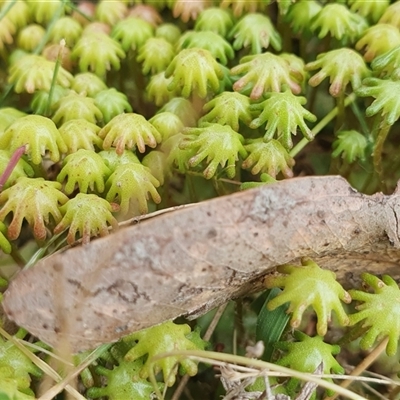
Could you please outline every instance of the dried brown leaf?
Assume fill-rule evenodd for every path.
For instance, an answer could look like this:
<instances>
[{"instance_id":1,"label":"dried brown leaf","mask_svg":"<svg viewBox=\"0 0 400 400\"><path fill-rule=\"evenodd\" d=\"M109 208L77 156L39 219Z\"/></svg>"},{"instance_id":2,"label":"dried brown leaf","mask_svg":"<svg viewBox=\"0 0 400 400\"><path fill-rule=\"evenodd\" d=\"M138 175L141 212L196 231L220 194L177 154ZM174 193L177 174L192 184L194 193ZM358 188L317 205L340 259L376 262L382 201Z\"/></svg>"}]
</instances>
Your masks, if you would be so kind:
<instances>
[{"instance_id":1,"label":"dried brown leaf","mask_svg":"<svg viewBox=\"0 0 400 400\"><path fill-rule=\"evenodd\" d=\"M335 271L343 284L353 280L361 270L377 274L386 273L400 277L399 225L400 201L398 190L391 196L380 194L366 196L352 189L345 180L339 177L307 177L282 181L259 188L204 202L192 207L163 215L120 230L114 234L94 241L87 246L70 249L41 260L32 268L19 274L4 295L3 307L8 317L51 345L56 346L61 337L66 337L75 351L93 348L103 343L115 341L124 335L183 315L193 318L233 298L262 288L262 277L281 264L298 261L299 257L311 257L322 266Z\"/></svg>"}]
</instances>

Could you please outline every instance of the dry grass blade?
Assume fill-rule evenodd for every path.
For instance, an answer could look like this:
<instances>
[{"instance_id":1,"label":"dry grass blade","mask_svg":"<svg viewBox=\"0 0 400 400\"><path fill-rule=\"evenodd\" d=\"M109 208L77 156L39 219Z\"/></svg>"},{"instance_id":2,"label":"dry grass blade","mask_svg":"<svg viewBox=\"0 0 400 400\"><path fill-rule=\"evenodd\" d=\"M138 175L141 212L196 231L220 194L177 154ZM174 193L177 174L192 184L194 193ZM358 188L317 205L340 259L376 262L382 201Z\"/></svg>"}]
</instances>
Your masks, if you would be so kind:
<instances>
[{"instance_id":1,"label":"dry grass blade","mask_svg":"<svg viewBox=\"0 0 400 400\"><path fill-rule=\"evenodd\" d=\"M364 397L357 394L336 384L327 381L316 375L304 373L287 368L274 364L262 361L229 354L206 351L176 351L162 354L152 359L154 361L171 356L178 357L187 357L197 361L225 368L228 364L232 371L244 371L249 372L249 367L254 374L260 374L260 371L267 371L272 376L269 372L278 373L282 376L288 376L296 378L306 382L312 382L323 388L337 392L343 397L354 400L366 400ZM149 377L156 389L156 382L154 373ZM156 392L158 399L164 399L158 389ZM244 378L238 374L236 380ZM236 378L232 375L231 380Z\"/></svg>"}]
</instances>

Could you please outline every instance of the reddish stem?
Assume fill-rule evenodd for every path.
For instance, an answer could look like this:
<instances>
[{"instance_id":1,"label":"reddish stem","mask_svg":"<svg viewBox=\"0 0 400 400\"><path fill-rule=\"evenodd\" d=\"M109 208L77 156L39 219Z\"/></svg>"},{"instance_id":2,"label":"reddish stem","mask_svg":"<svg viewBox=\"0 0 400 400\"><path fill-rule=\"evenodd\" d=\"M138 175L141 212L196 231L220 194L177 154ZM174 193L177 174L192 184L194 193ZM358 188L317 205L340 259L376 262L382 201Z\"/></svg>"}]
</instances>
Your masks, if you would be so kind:
<instances>
[{"instance_id":1,"label":"reddish stem","mask_svg":"<svg viewBox=\"0 0 400 400\"><path fill-rule=\"evenodd\" d=\"M13 171L18 162L21 157L25 152L26 148L26 145L23 145L15 150L13 154L10 159L10 160L2 174L0 176L0 192L1 192L7 180Z\"/></svg>"}]
</instances>

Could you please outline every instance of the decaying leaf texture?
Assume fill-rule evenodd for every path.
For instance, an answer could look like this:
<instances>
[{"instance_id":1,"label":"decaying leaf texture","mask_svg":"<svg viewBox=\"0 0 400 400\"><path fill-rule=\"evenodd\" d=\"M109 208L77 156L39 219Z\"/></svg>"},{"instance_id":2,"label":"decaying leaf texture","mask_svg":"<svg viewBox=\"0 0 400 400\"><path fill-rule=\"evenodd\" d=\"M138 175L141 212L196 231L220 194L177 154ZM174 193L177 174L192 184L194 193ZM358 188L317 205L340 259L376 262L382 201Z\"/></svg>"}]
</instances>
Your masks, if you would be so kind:
<instances>
[{"instance_id":1,"label":"decaying leaf texture","mask_svg":"<svg viewBox=\"0 0 400 400\"><path fill-rule=\"evenodd\" d=\"M400 191L390 196L379 194L365 196L351 188L345 180L339 177L307 177L293 179L200 203L196 206L163 215L120 230L114 234L94 241L87 246L74 248L50 256L40 261L32 268L19 274L4 295L3 307L8 317L50 345L56 346L61 337L66 338L74 351L89 349L103 343L115 341L124 335L183 315L196 317L234 297L262 288L262 277L280 264L297 261L301 257L311 257L322 266L334 270L342 282L349 281L361 271L368 271L375 274L390 273L395 277L400 275L399 225Z\"/></svg>"}]
</instances>

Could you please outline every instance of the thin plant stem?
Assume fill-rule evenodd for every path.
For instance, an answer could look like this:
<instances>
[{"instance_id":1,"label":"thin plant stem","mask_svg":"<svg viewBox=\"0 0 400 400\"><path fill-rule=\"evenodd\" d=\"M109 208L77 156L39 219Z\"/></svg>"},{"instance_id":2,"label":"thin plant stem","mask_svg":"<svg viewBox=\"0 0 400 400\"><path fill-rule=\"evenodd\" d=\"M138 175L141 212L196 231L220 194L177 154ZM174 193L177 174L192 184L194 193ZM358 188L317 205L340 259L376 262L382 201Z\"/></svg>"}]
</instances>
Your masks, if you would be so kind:
<instances>
[{"instance_id":1,"label":"thin plant stem","mask_svg":"<svg viewBox=\"0 0 400 400\"><path fill-rule=\"evenodd\" d=\"M68 5L71 9L84 18L89 22L93 22L94 20L94 18L86 14L82 11L71 1L67 3L69 4Z\"/></svg>"},{"instance_id":2,"label":"thin plant stem","mask_svg":"<svg viewBox=\"0 0 400 400\"><path fill-rule=\"evenodd\" d=\"M318 90L317 91L317 87L311 87L308 94L307 99L308 108L312 113L314 108L314 107Z\"/></svg>"},{"instance_id":3,"label":"thin plant stem","mask_svg":"<svg viewBox=\"0 0 400 400\"><path fill-rule=\"evenodd\" d=\"M379 178L382 189L386 189L383 174L382 156L384 144L391 128L391 125L387 124L387 123L383 121L379 126L378 130L375 136L376 138L373 153L373 163L375 171Z\"/></svg>"},{"instance_id":4,"label":"thin plant stem","mask_svg":"<svg viewBox=\"0 0 400 400\"><path fill-rule=\"evenodd\" d=\"M336 99L336 107L338 108L338 112L335 125L335 132L337 132L343 127L345 119L345 106L344 102L345 98L345 94L341 93Z\"/></svg>"},{"instance_id":5,"label":"thin plant stem","mask_svg":"<svg viewBox=\"0 0 400 400\"><path fill-rule=\"evenodd\" d=\"M389 339L385 337L375 348L351 373L350 376L358 376L370 366L382 353L385 349L387 345ZM354 381L349 379L344 381L340 385L341 388L347 388ZM333 400L337 398L340 394L336 392L333 396L327 397L323 400Z\"/></svg>"},{"instance_id":6,"label":"thin plant stem","mask_svg":"<svg viewBox=\"0 0 400 400\"><path fill-rule=\"evenodd\" d=\"M46 106L45 112L45 116L48 116L50 113L50 109L52 100L54 93L54 88L56 84L58 72L61 65L62 59L62 54L66 44L65 39L61 39L60 46L55 64L55 66L52 79L49 93Z\"/></svg>"},{"instance_id":7,"label":"thin plant stem","mask_svg":"<svg viewBox=\"0 0 400 400\"><path fill-rule=\"evenodd\" d=\"M215 330L217 325L223 314L228 304L229 303L225 303L218 308L208 328L203 337L203 340L208 341L212 338L211 337Z\"/></svg>"},{"instance_id":8,"label":"thin plant stem","mask_svg":"<svg viewBox=\"0 0 400 400\"><path fill-rule=\"evenodd\" d=\"M1 192L5 184L22 156L25 152L26 148L26 144L16 149L12 155L4 171L1 173L0 178L0 192Z\"/></svg>"},{"instance_id":9,"label":"thin plant stem","mask_svg":"<svg viewBox=\"0 0 400 400\"><path fill-rule=\"evenodd\" d=\"M34 49L33 54L37 55L41 53L46 44L49 42L49 38L52 30L54 26L61 16L65 6L68 2L67 0L63 0L60 5L60 6L54 14L50 22L47 27L46 31L42 39L36 48Z\"/></svg>"},{"instance_id":10,"label":"thin plant stem","mask_svg":"<svg viewBox=\"0 0 400 400\"><path fill-rule=\"evenodd\" d=\"M243 320L243 302L242 298L240 298L235 301L234 321L236 337L235 343L237 347L238 344L241 346L243 345L243 340L245 336L245 330ZM240 343L236 343L239 337L240 339Z\"/></svg>"},{"instance_id":11,"label":"thin plant stem","mask_svg":"<svg viewBox=\"0 0 400 400\"><path fill-rule=\"evenodd\" d=\"M16 2L16 0L13 0L1 11L0 16L0 22L11 9L15 4Z\"/></svg>"},{"instance_id":12,"label":"thin plant stem","mask_svg":"<svg viewBox=\"0 0 400 400\"><path fill-rule=\"evenodd\" d=\"M370 139L371 139L371 131L367 123L365 118L365 114L361 111L357 103L358 102L352 102L350 106L355 116L359 123L361 128L361 132L365 135Z\"/></svg>"},{"instance_id":13,"label":"thin plant stem","mask_svg":"<svg viewBox=\"0 0 400 400\"><path fill-rule=\"evenodd\" d=\"M284 52L288 53L292 53L293 51L292 40L292 36L290 31L286 28L284 24L283 17L280 13L278 13L277 24L278 31L281 33L283 39L282 42L282 47Z\"/></svg>"},{"instance_id":14,"label":"thin plant stem","mask_svg":"<svg viewBox=\"0 0 400 400\"><path fill-rule=\"evenodd\" d=\"M311 131L312 135L315 136L329 123L337 116L338 111L338 107L336 107L328 113ZM304 138L289 152L291 157L295 157L309 142L308 139ZM354 102L357 94L353 93L347 97L344 102L345 107L349 106L353 102Z\"/></svg>"}]
</instances>

